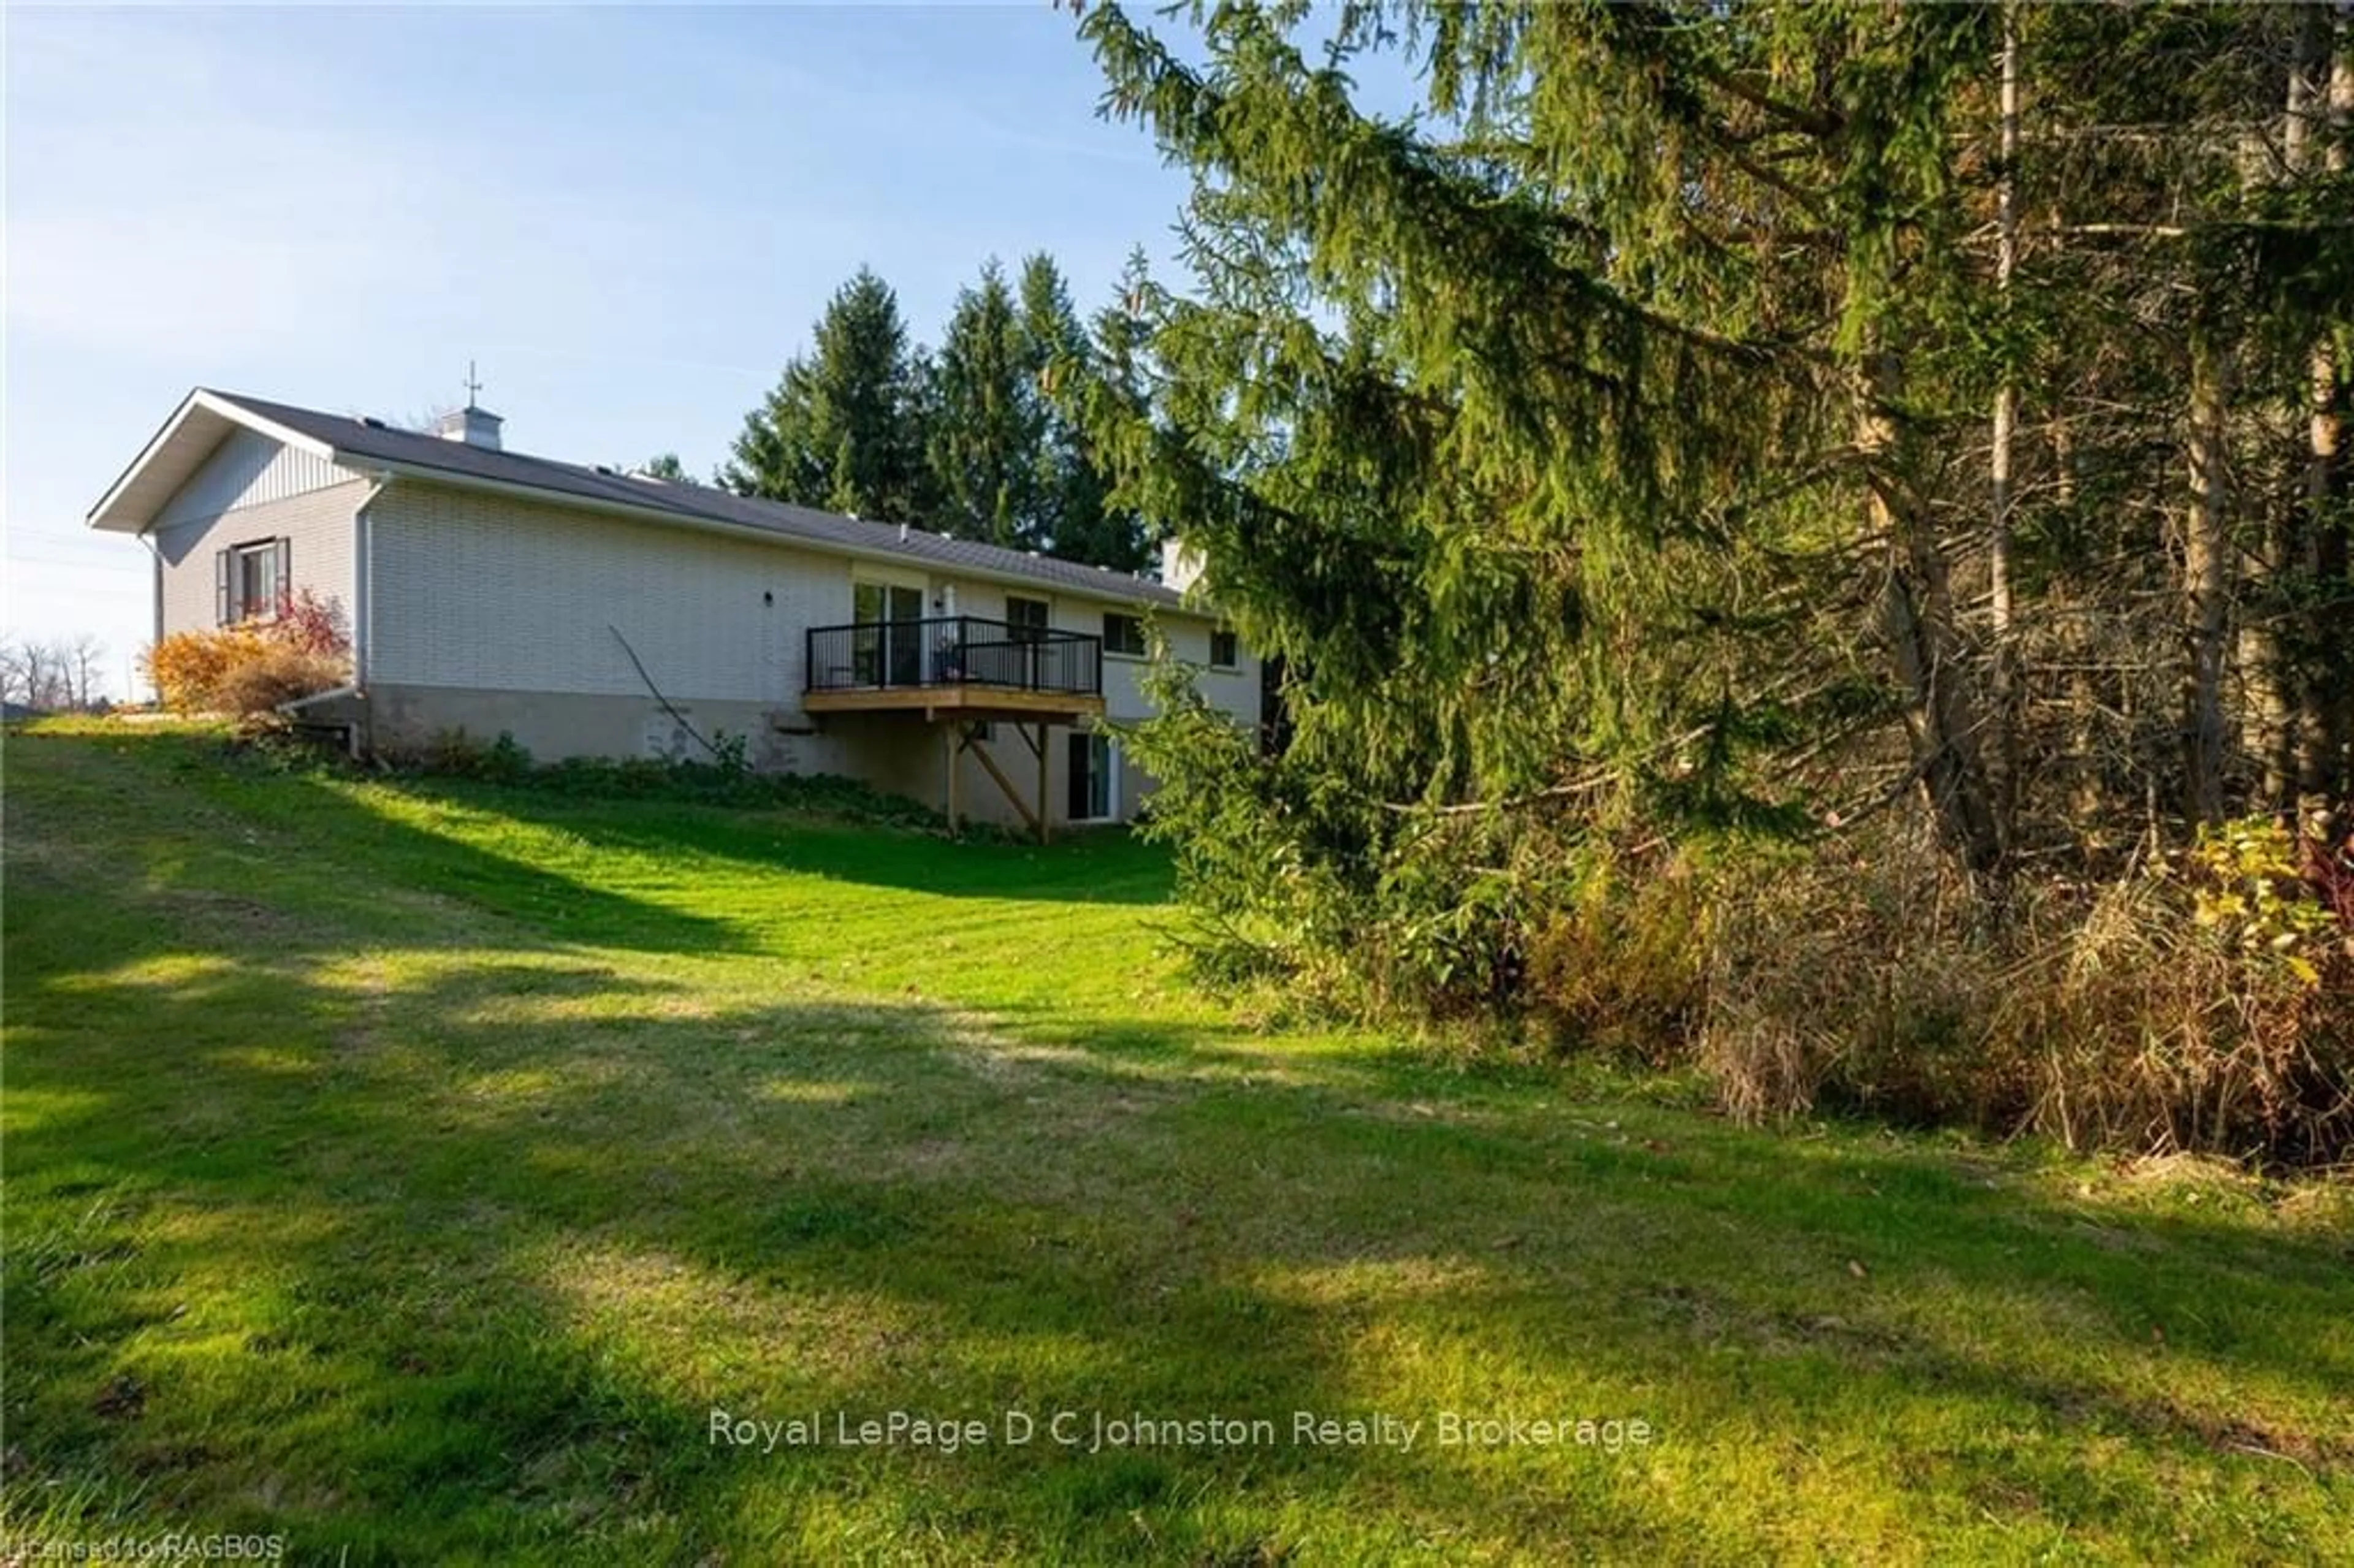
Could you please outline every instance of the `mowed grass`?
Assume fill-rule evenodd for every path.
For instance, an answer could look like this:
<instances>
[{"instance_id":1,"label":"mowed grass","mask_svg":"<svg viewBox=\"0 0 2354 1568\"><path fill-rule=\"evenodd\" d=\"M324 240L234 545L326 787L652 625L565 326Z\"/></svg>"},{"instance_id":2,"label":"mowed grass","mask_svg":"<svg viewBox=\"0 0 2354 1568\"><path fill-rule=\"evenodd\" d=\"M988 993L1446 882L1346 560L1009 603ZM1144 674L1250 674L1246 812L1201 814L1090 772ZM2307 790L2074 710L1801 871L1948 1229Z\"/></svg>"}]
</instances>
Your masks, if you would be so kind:
<instances>
[{"instance_id":1,"label":"mowed grass","mask_svg":"<svg viewBox=\"0 0 2354 1568\"><path fill-rule=\"evenodd\" d=\"M277 771L228 759L205 736L102 727L11 735L5 751L5 1533L68 1541L212 1530L281 1532L295 1563L2354 1561L2354 1208L2340 1184L2281 1185L1838 1126L1752 1133L1594 1075L1460 1070L1368 1035L1269 1031L1187 989L1163 947L1165 863L1116 835L1038 850L764 813ZM1096 1416L1271 1421L1276 1441L1105 1448L1053 1441L1052 1414L1085 1440ZM1642 1424L1548 1445L1441 1446L1440 1414ZM834 1425L900 1412L989 1423L979 1446L842 1446ZM1410 1449L1295 1441L1299 1413L1422 1423ZM713 1410L762 1422L816 1415L826 1442L745 1447L712 1440ZM1039 1421L1030 1444L1002 1441L1008 1409Z\"/></svg>"}]
</instances>

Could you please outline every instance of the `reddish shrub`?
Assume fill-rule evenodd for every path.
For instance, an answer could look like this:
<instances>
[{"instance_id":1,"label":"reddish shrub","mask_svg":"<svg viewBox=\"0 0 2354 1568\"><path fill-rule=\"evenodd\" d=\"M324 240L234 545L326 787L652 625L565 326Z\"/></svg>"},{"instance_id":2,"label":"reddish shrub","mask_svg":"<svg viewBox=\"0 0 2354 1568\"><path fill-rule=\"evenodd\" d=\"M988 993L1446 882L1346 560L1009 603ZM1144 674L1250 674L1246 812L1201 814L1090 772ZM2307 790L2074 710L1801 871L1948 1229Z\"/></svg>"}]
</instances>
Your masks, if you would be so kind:
<instances>
[{"instance_id":1,"label":"reddish shrub","mask_svg":"<svg viewBox=\"0 0 2354 1568\"><path fill-rule=\"evenodd\" d=\"M347 658L350 643L341 607L332 597L323 599L306 588L281 598L275 618L267 623L267 636L273 641L309 654Z\"/></svg>"}]
</instances>

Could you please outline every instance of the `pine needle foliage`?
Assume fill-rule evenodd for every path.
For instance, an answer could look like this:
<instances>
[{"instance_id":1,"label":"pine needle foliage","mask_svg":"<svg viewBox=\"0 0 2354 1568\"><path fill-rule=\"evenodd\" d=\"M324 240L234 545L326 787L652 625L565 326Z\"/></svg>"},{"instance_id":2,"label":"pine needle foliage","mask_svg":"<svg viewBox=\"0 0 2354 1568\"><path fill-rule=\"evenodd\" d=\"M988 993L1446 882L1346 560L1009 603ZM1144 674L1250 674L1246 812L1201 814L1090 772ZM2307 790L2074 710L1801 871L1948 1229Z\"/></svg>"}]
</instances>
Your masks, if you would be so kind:
<instances>
[{"instance_id":1,"label":"pine needle foliage","mask_svg":"<svg viewBox=\"0 0 2354 1568\"><path fill-rule=\"evenodd\" d=\"M1194 898L1228 925L1245 908L1261 957L1448 1007L1525 1000L1538 932L1659 853L1722 863L1794 839L1832 844L1865 822L1916 818L1973 931L1999 928L2043 876L2114 876L2152 842L2187 842L2196 822L2257 811L2333 823L2354 781L2354 609L2342 429L2354 295L2354 48L2344 7L1365 3L1331 13L1299 4L1180 5L1150 23L1109 4L1080 12L1112 116L1139 124L1194 181L1181 230L1190 284L1143 300L1151 376L1090 388L1087 418L1126 503L1200 553L1217 604L1283 671L1292 744L1275 758L1210 746L1184 713L1135 743L1171 792L1161 830L1183 843Z\"/></svg>"}]
</instances>

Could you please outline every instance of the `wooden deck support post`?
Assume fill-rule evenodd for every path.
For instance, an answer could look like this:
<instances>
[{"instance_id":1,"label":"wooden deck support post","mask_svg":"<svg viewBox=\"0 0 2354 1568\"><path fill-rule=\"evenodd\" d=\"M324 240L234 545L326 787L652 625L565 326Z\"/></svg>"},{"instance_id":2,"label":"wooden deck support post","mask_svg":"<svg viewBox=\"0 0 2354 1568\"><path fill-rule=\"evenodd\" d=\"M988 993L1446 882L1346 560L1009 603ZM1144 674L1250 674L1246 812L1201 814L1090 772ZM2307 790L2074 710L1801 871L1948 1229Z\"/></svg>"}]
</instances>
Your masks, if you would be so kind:
<instances>
[{"instance_id":1,"label":"wooden deck support post","mask_svg":"<svg viewBox=\"0 0 2354 1568\"><path fill-rule=\"evenodd\" d=\"M945 787L947 820L952 836L960 832L958 778L958 759L960 747L960 724L951 721L942 726L945 747L946 779Z\"/></svg>"},{"instance_id":2,"label":"wooden deck support post","mask_svg":"<svg viewBox=\"0 0 2354 1568\"><path fill-rule=\"evenodd\" d=\"M1036 736L1034 746L1037 761L1037 828L1040 843L1044 844L1050 842L1049 779L1049 726L1043 719L1036 727Z\"/></svg>"},{"instance_id":3,"label":"wooden deck support post","mask_svg":"<svg viewBox=\"0 0 2354 1568\"><path fill-rule=\"evenodd\" d=\"M960 726L961 739L959 749L970 748L981 766L1027 825L1044 841L1044 821L1033 810L987 749L981 747L976 734ZM1021 726L1015 726L1018 734Z\"/></svg>"}]
</instances>

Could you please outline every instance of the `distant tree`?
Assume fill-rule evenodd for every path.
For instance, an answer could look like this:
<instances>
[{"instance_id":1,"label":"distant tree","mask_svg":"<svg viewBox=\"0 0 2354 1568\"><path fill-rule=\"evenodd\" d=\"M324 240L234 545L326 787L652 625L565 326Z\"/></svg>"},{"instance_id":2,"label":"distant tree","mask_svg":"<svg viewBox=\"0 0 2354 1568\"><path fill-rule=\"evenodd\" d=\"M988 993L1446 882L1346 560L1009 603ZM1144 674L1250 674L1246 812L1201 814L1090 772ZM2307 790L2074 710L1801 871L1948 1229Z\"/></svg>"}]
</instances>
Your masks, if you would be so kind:
<instances>
[{"instance_id":1,"label":"distant tree","mask_svg":"<svg viewBox=\"0 0 2354 1568\"><path fill-rule=\"evenodd\" d=\"M907 435L918 457L924 502L922 515L935 529L947 529L948 493L931 460L930 442L941 421L941 378L938 355L931 347L919 344L911 351L908 384L908 402L904 418Z\"/></svg>"},{"instance_id":2,"label":"distant tree","mask_svg":"<svg viewBox=\"0 0 2354 1568\"><path fill-rule=\"evenodd\" d=\"M648 461L638 471L642 476L675 483L694 482L675 452L665 451Z\"/></svg>"},{"instance_id":3,"label":"distant tree","mask_svg":"<svg viewBox=\"0 0 2354 1568\"><path fill-rule=\"evenodd\" d=\"M815 328L811 351L789 361L775 389L750 413L719 478L737 493L880 518L917 521L928 514L931 499L917 418L922 401L917 366L894 291L870 269L863 268L833 294Z\"/></svg>"},{"instance_id":4,"label":"distant tree","mask_svg":"<svg viewBox=\"0 0 2354 1568\"><path fill-rule=\"evenodd\" d=\"M27 658L27 646L21 639L11 636L0 641L0 700L10 705L33 705L30 694L34 675Z\"/></svg>"},{"instance_id":5,"label":"distant tree","mask_svg":"<svg viewBox=\"0 0 2354 1568\"><path fill-rule=\"evenodd\" d=\"M960 292L940 345L933 385L936 401L928 447L931 469L945 496L947 531L1011 547L1043 548L1049 541L1041 471L1047 418L1037 383L1038 360L1019 306L995 258L985 263L979 282Z\"/></svg>"},{"instance_id":6,"label":"distant tree","mask_svg":"<svg viewBox=\"0 0 2354 1568\"><path fill-rule=\"evenodd\" d=\"M1025 260L1021 287L1022 325L1042 403L1041 445L1037 456L1042 527L1049 552L1060 557L1126 570L1140 568L1145 559L1142 532L1133 514L1108 506L1109 482L1078 413L1084 399L1071 395L1087 382L1111 371L1072 304L1069 291L1050 256L1040 252ZM1130 268L1141 267L1140 255L1131 258Z\"/></svg>"},{"instance_id":7,"label":"distant tree","mask_svg":"<svg viewBox=\"0 0 2354 1568\"><path fill-rule=\"evenodd\" d=\"M888 285L864 268L832 297L808 351L792 356L761 406L749 413L716 482L740 493L926 524L953 535L1131 571L1147 560L1148 534L1135 511L1109 504L1110 484L1082 412L1093 384L1110 377L1118 397L1141 397L1146 329L1136 308L1145 283L1141 253L1132 259L1119 303L1088 323L1075 308L1068 285L1050 254L1030 254L1014 280L993 257L958 298L937 351L911 343ZM644 470L657 477L685 478L667 453Z\"/></svg>"},{"instance_id":8,"label":"distant tree","mask_svg":"<svg viewBox=\"0 0 2354 1568\"><path fill-rule=\"evenodd\" d=\"M70 676L73 706L79 711L92 711L109 705L101 689L101 668L107 647L95 634L85 631L75 635L65 646L64 660Z\"/></svg>"},{"instance_id":9,"label":"distant tree","mask_svg":"<svg viewBox=\"0 0 2354 1568\"><path fill-rule=\"evenodd\" d=\"M1095 314L1072 351L1048 368L1048 383L1055 412L1055 440L1064 455L1063 503L1057 525L1055 555L1129 572L1144 567L1151 556L1152 532L1136 510L1113 501L1109 455L1102 450L1083 413L1088 398L1097 391L1125 409L1141 410L1148 401L1151 326L1145 315L1152 287L1141 248L1130 251L1114 301Z\"/></svg>"},{"instance_id":10,"label":"distant tree","mask_svg":"<svg viewBox=\"0 0 2354 1568\"><path fill-rule=\"evenodd\" d=\"M929 378L928 452L952 533L1129 571L1143 564L1143 538L1133 513L1108 510L1108 484L1080 417L1085 387L1104 372L1089 331L1074 306L1067 283L1051 256L1040 251L1026 258L1014 282L993 259L974 285L960 293Z\"/></svg>"},{"instance_id":11,"label":"distant tree","mask_svg":"<svg viewBox=\"0 0 2354 1568\"><path fill-rule=\"evenodd\" d=\"M105 644L93 634L86 633L42 641L15 635L0 642L0 698L10 704L49 712L101 711L111 705L101 687Z\"/></svg>"}]
</instances>

